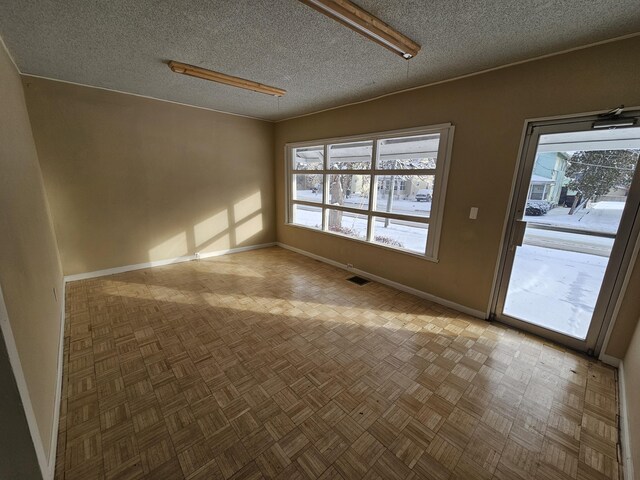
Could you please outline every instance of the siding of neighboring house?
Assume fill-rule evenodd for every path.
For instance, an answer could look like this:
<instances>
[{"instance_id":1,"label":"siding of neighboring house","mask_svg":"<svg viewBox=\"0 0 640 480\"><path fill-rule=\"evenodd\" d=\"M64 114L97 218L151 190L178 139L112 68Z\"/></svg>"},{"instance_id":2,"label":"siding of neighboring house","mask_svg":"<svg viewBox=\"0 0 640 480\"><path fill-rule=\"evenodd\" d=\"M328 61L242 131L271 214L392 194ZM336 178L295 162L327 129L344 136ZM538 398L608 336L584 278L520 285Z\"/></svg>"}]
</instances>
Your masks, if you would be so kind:
<instances>
[{"instance_id":1,"label":"siding of neighboring house","mask_svg":"<svg viewBox=\"0 0 640 480\"><path fill-rule=\"evenodd\" d=\"M530 189L528 198L535 200L544 200L557 205L561 195L562 188L565 182L566 178L565 174L567 166L567 155L561 152L544 152L537 155L533 170L533 178L532 185L537 187ZM544 193L541 199L539 193L543 190L541 186L545 186Z\"/></svg>"}]
</instances>

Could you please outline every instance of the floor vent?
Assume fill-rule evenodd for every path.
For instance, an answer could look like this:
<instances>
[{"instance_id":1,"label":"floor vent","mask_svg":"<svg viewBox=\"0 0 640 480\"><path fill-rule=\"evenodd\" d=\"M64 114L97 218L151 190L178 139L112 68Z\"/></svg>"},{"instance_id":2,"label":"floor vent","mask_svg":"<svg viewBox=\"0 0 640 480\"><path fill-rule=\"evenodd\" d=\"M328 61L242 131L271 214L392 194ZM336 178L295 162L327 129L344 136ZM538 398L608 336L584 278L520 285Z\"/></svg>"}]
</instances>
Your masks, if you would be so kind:
<instances>
[{"instance_id":1,"label":"floor vent","mask_svg":"<svg viewBox=\"0 0 640 480\"><path fill-rule=\"evenodd\" d=\"M361 286L366 284L370 282L370 281L366 279L359 276L354 276L347 279L347 280L351 282Z\"/></svg>"}]
</instances>

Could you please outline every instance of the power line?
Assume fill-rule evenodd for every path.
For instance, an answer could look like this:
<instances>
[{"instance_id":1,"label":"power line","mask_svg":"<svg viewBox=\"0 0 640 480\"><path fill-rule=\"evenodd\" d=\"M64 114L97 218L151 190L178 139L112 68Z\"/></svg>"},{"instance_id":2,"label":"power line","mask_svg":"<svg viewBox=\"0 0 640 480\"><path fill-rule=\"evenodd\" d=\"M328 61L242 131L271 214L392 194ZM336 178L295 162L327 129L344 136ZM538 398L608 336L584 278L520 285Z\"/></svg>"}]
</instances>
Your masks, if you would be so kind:
<instances>
[{"instance_id":1,"label":"power line","mask_svg":"<svg viewBox=\"0 0 640 480\"><path fill-rule=\"evenodd\" d=\"M636 168L624 168L613 166L600 165L596 164L587 163L583 162L569 161L570 164L572 164L590 166L601 168L613 169L623 171L627 171L634 172Z\"/></svg>"}]
</instances>

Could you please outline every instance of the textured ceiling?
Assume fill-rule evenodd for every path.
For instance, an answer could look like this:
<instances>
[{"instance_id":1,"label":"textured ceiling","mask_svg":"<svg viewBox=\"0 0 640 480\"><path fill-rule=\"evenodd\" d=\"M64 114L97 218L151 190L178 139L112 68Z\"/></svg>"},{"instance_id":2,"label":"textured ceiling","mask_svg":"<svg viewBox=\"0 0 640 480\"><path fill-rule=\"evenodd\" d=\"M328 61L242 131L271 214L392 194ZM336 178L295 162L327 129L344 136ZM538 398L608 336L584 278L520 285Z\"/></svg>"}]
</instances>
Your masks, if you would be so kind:
<instances>
[{"instance_id":1,"label":"textured ceiling","mask_svg":"<svg viewBox=\"0 0 640 480\"><path fill-rule=\"evenodd\" d=\"M637 0L393 0L359 0L355 2L422 45L422 50L408 65L406 61L296 0L102 1L78 0L0 0L0 33L22 73L96 86L229 112L275 120L369 98L402 89L454 77L640 31L640 7ZM164 62L172 59L287 89L287 96L279 99L172 73Z\"/></svg>"}]
</instances>

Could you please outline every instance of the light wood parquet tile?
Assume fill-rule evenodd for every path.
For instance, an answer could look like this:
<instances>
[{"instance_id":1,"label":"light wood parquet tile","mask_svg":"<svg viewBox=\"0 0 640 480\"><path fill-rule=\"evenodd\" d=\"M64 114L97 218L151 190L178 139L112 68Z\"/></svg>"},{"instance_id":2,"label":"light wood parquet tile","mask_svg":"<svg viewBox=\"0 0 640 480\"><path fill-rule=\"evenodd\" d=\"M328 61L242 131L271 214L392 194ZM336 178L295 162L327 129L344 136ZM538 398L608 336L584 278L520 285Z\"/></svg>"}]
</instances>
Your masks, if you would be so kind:
<instances>
[{"instance_id":1,"label":"light wood parquet tile","mask_svg":"<svg viewBox=\"0 0 640 480\"><path fill-rule=\"evenodd\" d=\"M479 320L373 282L361 287L346 282L346 272L278 248L268 249L74 282L67 285L62 398L55 479L227 479L368 479L505 479L619 479L616 380L616 371L593 360L521 332Z\"/></svg>"}]
</instances>

